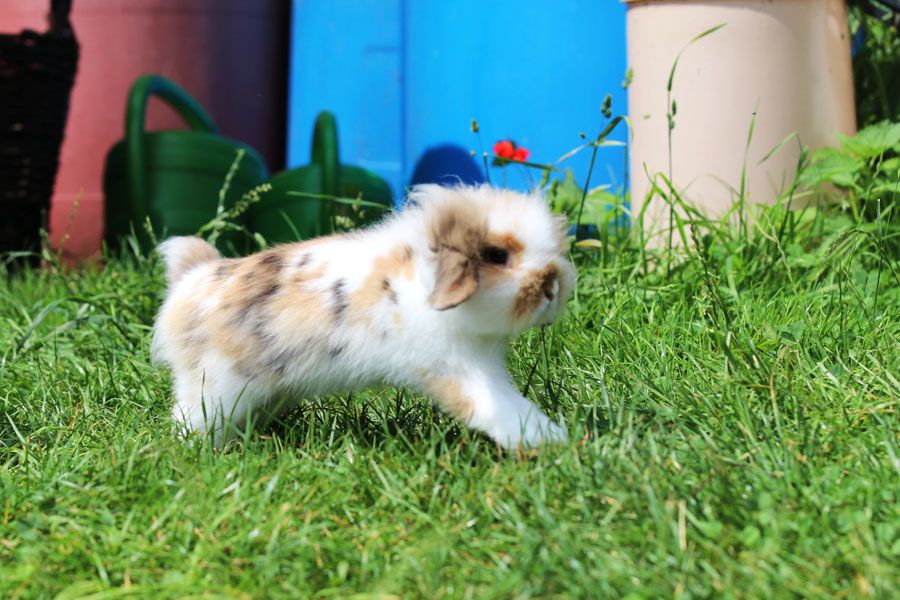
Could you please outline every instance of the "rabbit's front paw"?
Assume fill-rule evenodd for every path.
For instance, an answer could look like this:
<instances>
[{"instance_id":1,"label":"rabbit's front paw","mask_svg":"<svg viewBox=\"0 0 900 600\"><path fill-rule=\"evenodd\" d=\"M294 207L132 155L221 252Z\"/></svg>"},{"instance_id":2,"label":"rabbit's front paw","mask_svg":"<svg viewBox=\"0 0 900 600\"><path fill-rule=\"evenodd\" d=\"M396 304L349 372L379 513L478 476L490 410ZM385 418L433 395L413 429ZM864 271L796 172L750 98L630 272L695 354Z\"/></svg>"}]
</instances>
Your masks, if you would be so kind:
<instances>
[{"instance_id":1,"label":"rabbit's front paw","mask_svg":"<svg viewBox=\"0 0 900 600\"><path fill-rule=\"evenodd\" d=\"M565 428L553 422L535 407L531 405L530 410L525 410L513 415L505 415L502 421L495 424L494 428L489 433L500 445L507 449L526 448L533 448L554 443L563 443L569 438Z\"/></svg>"}]
</instances>

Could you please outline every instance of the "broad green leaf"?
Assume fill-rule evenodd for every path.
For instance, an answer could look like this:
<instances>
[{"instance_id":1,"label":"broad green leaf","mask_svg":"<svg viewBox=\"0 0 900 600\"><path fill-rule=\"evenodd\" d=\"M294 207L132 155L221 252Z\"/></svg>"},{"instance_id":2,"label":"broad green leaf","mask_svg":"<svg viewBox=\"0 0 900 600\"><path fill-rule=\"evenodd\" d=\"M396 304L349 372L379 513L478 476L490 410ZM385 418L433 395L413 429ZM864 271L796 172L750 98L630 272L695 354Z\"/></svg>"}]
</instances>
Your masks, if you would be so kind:
<instances>
[{"instance_id":1,"label":"broad green leaf","mask_svg":"<svg viewBox=\"0 0 900 600\"><path fill-rule=\"evenodd\" d=\"M824 183L830 183L842 187L849 187L855 184L859 177L860 170L865 166L861 159L848 155L835 148L822 148L815 153L811 164L801 176L801 184L813 186Z\"/></svg>"},{"instance_id":2,"label":"broad green leaf","mask_svg":"<svg viewBox=\"0 0 900 600\"><path fill-rule=\"evenodd\" d=\"M854 136L839 136L842 147L855 156L865 159L881 156L891 151L900 151L900 123L883 122L863 128Z\"/></svg>"}]
</instances>

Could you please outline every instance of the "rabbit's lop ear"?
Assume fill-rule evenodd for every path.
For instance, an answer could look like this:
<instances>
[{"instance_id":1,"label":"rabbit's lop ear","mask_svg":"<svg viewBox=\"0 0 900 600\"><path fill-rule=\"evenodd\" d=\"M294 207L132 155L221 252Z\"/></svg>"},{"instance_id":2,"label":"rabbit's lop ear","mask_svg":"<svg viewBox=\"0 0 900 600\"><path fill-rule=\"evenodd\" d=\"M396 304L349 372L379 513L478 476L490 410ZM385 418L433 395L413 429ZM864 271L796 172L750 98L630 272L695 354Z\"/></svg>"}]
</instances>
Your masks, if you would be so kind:
<instances>
[{"instance_id":1,"label":"rabbit's lop ear","mask_svg":"<svg viewBox=\"0 0 900 600\"><path fill-rule=\"evenodd\" d=\"M438 262L435 285L429 298L429 302L434 309L441 310L450 309L460 304L466 300L476 291L478 284L478 265L473 259L457 251L447 248L438 250Z\"/></svg>"},{"instance_id":2,"label":"rabbit's lop ear","mask_svg":"<svg viewBox=\"0 0 900 600\"><path fill-rule=\"evenodd\" d=\"M432 251L436 254L437 262L434 287L429 298L430 305L437 310L447 310L460 304L473 295L477 289L479 280L480 248L485 232L484 221L478 211L472 211L469 203L448 201L434 206L429 242Z\"/></svg>"}]
</instances>

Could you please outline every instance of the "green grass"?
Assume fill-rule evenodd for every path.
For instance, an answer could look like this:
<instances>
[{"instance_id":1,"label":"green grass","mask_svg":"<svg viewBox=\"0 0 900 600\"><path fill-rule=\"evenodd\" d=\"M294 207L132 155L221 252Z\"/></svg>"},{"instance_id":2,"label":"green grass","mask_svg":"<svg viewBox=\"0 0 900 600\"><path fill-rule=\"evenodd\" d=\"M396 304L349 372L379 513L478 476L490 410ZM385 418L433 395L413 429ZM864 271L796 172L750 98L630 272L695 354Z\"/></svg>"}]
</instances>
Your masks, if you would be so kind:
<instances>
[{"instance_id":1,"label":"green grass","mask_svg":"<svg viewBox=\"0 0 900 600\"><path fill-rule=\"evenodd\" d=\"M281 422L222 453L176 439L169 421L170 379L148 363L149 332L163 285L155 260L115 258L101 271L27 271L0 282L0 598L329 597L519 598L534 597L892 597L900 585L900 529L897 414L900 385L900 303L896 233L822 212L785 220L774 210L749 241L712 228L695 251L672 262L666 278L666 258L620 243L578 252L580 285L563 322L517 340L510 356L514 376L529 395L576 432L572 443L525 455L505 455L484 438L459 428L415 395L390 389L308 402Z\"/></svg>"}]
</instances>

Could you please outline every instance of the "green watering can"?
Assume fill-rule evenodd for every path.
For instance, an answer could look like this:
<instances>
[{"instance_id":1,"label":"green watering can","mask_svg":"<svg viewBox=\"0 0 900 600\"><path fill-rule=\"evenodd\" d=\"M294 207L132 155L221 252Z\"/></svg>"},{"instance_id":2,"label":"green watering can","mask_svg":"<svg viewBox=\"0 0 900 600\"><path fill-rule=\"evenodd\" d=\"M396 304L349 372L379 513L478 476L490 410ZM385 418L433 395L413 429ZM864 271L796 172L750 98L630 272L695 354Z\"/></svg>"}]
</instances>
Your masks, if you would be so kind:
<instances>
[{"instance_id":1,"label":"green watering can","mask_svg":"<svg viewBox=\"0 0 900 600\"><path fill-rule=\"evenodd\" d=\"M157 237L194 234L216 216L220 192L240 149L245 153L235 169L224 197L224 209L232 208L242 195L265 180L268 169L259 154L250 147L217 134L217 128L207 113L189 94L167 79L154 75L144 75L136 81L129 94L126 113L125 138L114 145L107 156L104 174L106 242L112 248L118 248L125 236L134 233L143 251L149 251L152 241L143 224L148 218ZM158 96L173 108L190 127L190 131L170 130L148 132L144 131L147 102L151 96ZM247 246L243 233L230 231L219 236L218 245L227 254L239 254Z\"/></svg>"},{"instance_id":2,"label":"green watering can","mask_svg":"<svg viewBox=\"0 0 900 600\"><path fill-rule=\"evenodd\" d=\"M389 184L374 173L360 167L340 164L339 157L337 128L334 116L328 112L320 112L315 123L310 164L276 174L268 182L272 189L261 194L259 202L252 205L248 211L249 229L260 234L271 244L307 239L332 232L339 217L350 217L355 224L361 225L378 219L392 207L392 193ZM360 198L362 202L350 202Z\"/></svg>"}]
</instances>

